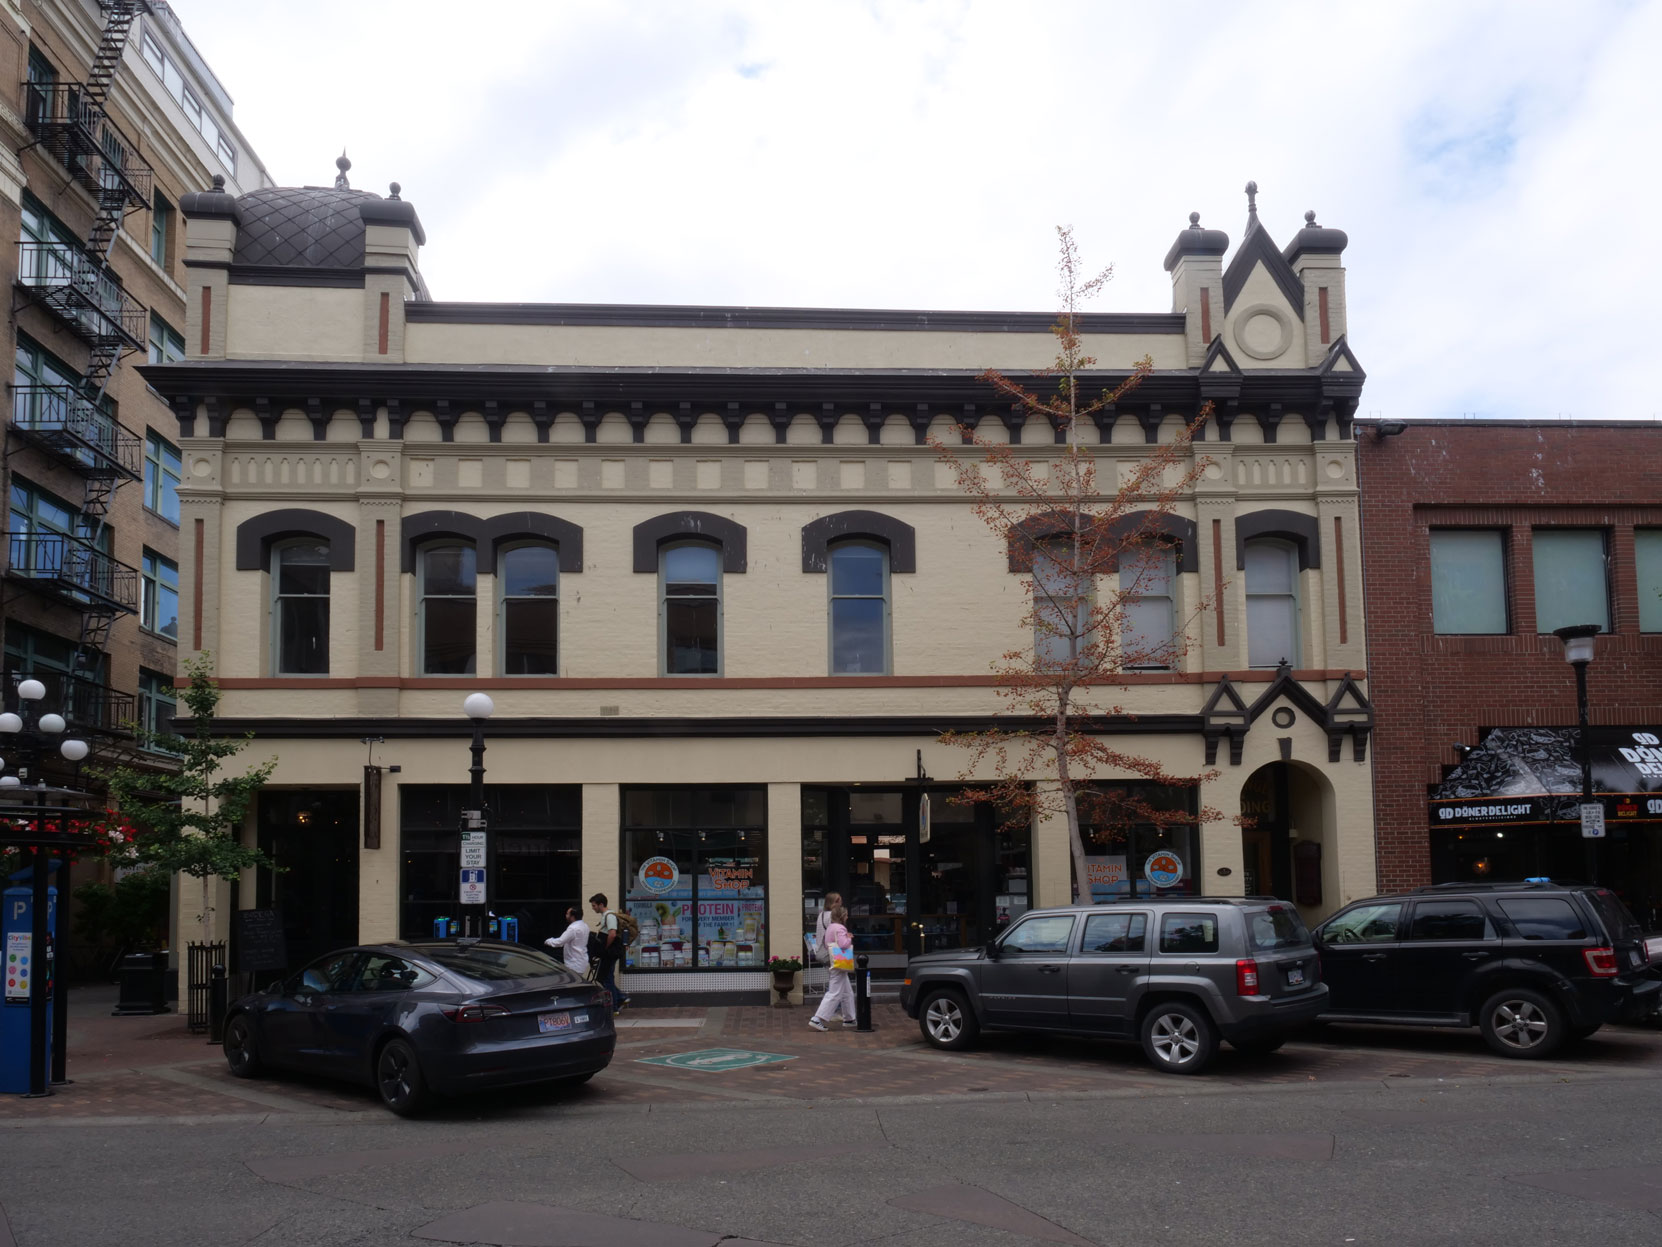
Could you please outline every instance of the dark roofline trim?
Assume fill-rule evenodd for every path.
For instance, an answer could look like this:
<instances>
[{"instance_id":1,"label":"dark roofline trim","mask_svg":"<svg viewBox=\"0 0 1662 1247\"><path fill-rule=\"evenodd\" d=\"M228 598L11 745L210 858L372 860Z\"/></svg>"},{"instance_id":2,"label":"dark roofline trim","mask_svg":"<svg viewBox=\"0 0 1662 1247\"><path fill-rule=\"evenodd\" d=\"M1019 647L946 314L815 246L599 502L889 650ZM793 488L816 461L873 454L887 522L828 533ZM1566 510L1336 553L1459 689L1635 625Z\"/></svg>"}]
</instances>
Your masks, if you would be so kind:
<instances>
[{"instance_id":1,"label":"dark roofline trim","mask_svg":"<svg viewBox=\"0 0 1662 1247\"><path fill-rule=\"evenodd\" d=\"M1296 547L1299 571L1320 567L1320 525L1316 517L1290 511L1273 509L1255 511L1238 515L1235 522L1237 570L1245 570L1246 543L1254 538L1271 537L1287 541Z\"/></svg>"},{"instance_id":2,"label":"dark roofline trim","mask_svg":"<svg viewBox=\"0 0 1662 1247\"><path fill-rule=\"evenodd\" d=\"M577 326L729 328L947 332L1049 333L1057 318L1054 313L980 311L656 305L478 303L432 301L412 305L405 310L409 322ZM1080 314L1077 325L1083 334L1184 334L1187 317L1181 313Z\"/></svg>"},{"instance_id":3,"label":"dark roofline trim","mask_svg":"<svg viewBox=\"0 0 1662 1247\"><path fill-rule=\"evenodd\" d=\"M747 571L747 529L733 520L707 512L697 511L680 511L657 516L637 524L633 530L633 570L637 573L657 573L659 564L658 551L663 544L683 538L699 539L718 545L723 553L723 571L740 575Z\"/></svg>"},{"instance_id":4,"label":"dark roofline trim","mask_svg":"<svg viewBox=\"0 0 1662 1247\"><path fill-rule=\"evenodd\" d=\"M499 550L510 542L527 538L548 542L557 548L560 574L579 573L583 567L583 531L581 527L551 515L532 512L515 512L486 518L451 510L430 510L403 517L401 532L401 572L414 572L418 549L428 542L447 539L463 541L475 547L478 571L494 575Z\"/></svg>"},{"instance_id":5,"label":"dark roofline trim","mask_svg":"<svg viewBox=\"0 0 1662 1247\"><path fill-rule=\"evenodd\" d=\"M328 545L330 571L351 572L355 569L355 546L356 530L352 524L319 511L299 508L286 508L263 513L250 518L237 526L235 537L235 566L237 571L260 571L269 568L272 546L281 540L302 536L320 539Z\"/></svg>"},{"instance_id":6,"label":"dark roofline trim","mask_svg":"<svg viewBox=\"0 0 1662 1247\"><path fill-rule=\"evenodd\" d=\"M802 571L809 574L825 574L828 570L830 545L841 540L864 539L886 545L889 551L889 571L893 574L915 573L915 531L912 526L892 517L871 510L848 510L820 517L803 526L801 531Z\"/></svg>"},{"instance_id":7,"label":"dark roofline trim","mask_svg":"<svg viewBox=\"0 0 1662 1247\"><path fill-rule=\"evenodd\" d=\"M1305 296L1302 282L1262 226L1247 231L1240 247L1223 274L1224 313L1231 310L1258 262L1263 264L1300 321L1305 318Z\"/></svg>"}]
</instances>

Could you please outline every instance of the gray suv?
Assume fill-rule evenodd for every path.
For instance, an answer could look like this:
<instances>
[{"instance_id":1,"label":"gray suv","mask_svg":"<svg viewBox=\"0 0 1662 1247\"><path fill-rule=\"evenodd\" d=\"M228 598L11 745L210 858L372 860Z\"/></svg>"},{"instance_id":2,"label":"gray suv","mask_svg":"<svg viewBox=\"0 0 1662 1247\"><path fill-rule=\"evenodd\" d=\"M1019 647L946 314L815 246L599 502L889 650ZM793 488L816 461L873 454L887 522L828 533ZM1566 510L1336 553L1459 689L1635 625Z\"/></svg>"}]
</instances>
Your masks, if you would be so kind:
<instances>
[{"instance_id":1,"label":"gray suv","mask_svg":"<svg viewBox=\"0 0 1662 1247\"><path fill-rule=\"evenodd\" d=\"M1214 1057L1220 1037L1245 1052L1266 1053L1279 1048L1288 1034L1312 1021L1327 1007L1328 989L1320 980L1320 962L1302 920L1292 905L1270 898L1169 897L1028 912L986 947L912 957L900 999L930 1045L951 1051L972 1045L982 1029L1046 1031L1140 1042L1150 1062L1167 1073L1199 1073Z\"/></svg>"}]
</instances>

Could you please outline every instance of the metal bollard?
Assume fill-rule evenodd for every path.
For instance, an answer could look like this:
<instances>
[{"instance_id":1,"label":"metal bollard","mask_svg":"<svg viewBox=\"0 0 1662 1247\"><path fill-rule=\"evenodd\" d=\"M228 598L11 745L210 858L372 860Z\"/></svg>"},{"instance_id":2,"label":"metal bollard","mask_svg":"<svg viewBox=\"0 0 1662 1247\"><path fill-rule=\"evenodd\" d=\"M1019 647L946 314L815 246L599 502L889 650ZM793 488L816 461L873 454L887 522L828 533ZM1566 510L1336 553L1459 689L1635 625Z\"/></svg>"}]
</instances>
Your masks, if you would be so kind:
<instances>
[{"instance_id":1,"label":"metal bollard","mask_svg":"<svg viewBox=\"0 0 1662 1247\"><path fill-rule=\"evenodd\" d=\"M855 994L857 1032L868 1033L874 1029L871 1020L871 1006L869 986L870 972L868 966L870 957L860 954L856 959Z\"/></svg>"},{"instance_id":2,"label":"metal bollard","mask_svg":"<svg viewBox=\"0 0 1662 1247\"><path fill-rule=\"evenodd\" d=\"M223 1043L225 1016L228 1007L226 970L223 964L215 963L211 970L209 993L209 1043Z\"/></svg>"}]
</instances>

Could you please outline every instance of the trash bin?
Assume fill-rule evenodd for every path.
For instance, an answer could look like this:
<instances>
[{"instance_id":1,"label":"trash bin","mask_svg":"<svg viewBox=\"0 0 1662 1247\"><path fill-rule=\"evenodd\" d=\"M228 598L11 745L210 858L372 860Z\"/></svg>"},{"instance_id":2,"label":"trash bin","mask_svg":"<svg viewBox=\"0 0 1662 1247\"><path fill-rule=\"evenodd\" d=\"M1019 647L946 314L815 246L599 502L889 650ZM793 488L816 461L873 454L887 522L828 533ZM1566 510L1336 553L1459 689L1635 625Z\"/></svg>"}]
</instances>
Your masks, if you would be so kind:
<instances>
[{"instance_id":1,"label":"trash bin","mask_svg":"<svg viewBox=\"0 0 1662 1247\"><path fill-rule=\"evenodd\" d=\"M167 953L135 953L124 957L119 972L119 998L111 1016L164 1014L171 1011L166 1002Z\"/></svg>"}]
</instances>

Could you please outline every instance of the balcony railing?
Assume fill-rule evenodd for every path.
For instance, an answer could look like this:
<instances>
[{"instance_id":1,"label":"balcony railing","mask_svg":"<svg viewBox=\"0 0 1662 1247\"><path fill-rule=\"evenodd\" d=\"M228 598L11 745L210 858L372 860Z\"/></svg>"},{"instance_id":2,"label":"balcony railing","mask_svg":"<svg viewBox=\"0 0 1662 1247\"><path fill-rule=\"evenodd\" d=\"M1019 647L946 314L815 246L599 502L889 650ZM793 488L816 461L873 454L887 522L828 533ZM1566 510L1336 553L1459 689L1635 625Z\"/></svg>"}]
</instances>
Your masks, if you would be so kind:
<instances>
[{"instance_id":1,"label":"balcony railing","mask_svg":"<svg viewBox=\"0 0 1662 1247\"><path fill-rule=\"evenodd\" d=\"M105 206L126 211L150 208L154 171L136 154L133 146L98 105L91 101L84 84L73 82L25 83L26 124L36 140Z\"/></svg>"},{"instance_id":2,"label":"balcony railing","mask_svg":"<svg viewBox=\"0 0 1662 1247\"><path fill-rule=\"evenodd\" d=\"M136 715L136 696L89 680L65 679L63 687L63 711L71 730L77 729L104 734L131 736Z\"/></svg>"},{"instance_id":3,"label":"balcony railing","mask_svg":"<svg viewBox=\"0 0 1662 1247\"><path fill-rule=\"evenodd\" d=\"M18 285L94 346L112 339L128 350L140 350L146 346L148 329L146 309L125 292L109 270L77 247L66 243L23 241L19 243Z\"/></svg>"},{"instance_id":4,"label":"balcony railing","mask_svg":"<svg viewBox=\"0 0 1662 1247\"><path fill-rule=\"evenodd\" d=\"M139 571L94 548L88 541L59 534L9 531L9 575L27 580L64 601L83 606L97 606L136 614L139 604Z\"/></svg>"},{"instance_id":5,"label":"balcony railing","mask_svg":"<svg viewBox=\"0 0 1662 1247\"><path fill-rule=\"evenodd\" d=\"M20 434L90 476L117 477L136 480L142 476L142 443L137 435L128 432L83 395L68 385L22 384L14 386L13 425Z\"/></svg>"}]
</instances>

